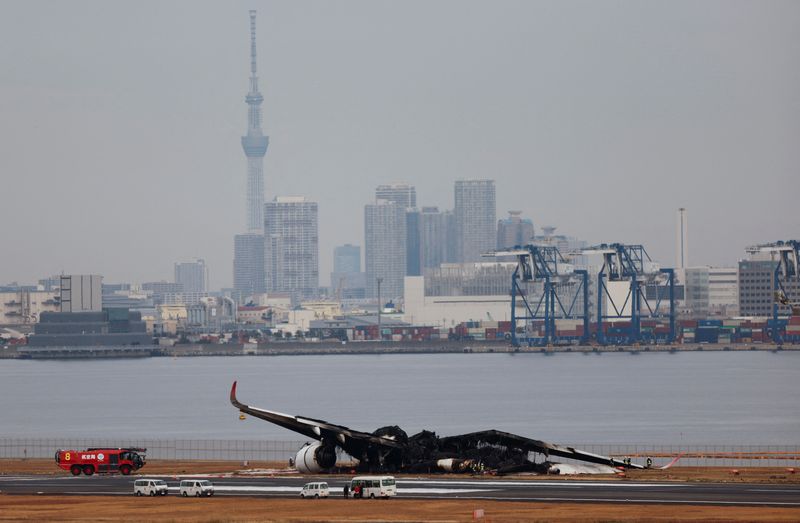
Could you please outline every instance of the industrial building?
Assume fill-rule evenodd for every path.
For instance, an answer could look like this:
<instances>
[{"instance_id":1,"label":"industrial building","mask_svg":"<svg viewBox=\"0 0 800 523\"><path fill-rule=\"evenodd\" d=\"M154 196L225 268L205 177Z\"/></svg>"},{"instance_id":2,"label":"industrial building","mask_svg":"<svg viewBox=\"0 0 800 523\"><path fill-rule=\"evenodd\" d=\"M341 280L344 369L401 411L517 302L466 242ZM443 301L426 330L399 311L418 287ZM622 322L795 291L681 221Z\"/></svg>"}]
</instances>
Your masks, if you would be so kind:
<instances>
[{"instance_id":1,"label":"industrial building","mask_svg":"<svg viewBox=\"0 0 800 523\"><path fill-rule=\"evenodd\" d=\"M111 308L98 311L70 312L41 312L39 323L34 326L34 334L28 337L28 345L35 347L78 347L101 346L106 347L148 345L152 345L152 337L148 335L140 312L119 308Z\"/></svg>"},{"instance_id":2,"label":"industrial building","mask_svg":"<svg viewBox=\"0 0 800 523\"><path fill-rule=\"evenodd\" d=\"M424 277L406 277L404 281L404 320L409 323L445 327L452 327L463 322L487 320L497 321L510 319L510 289L511 275L516 265L515 263L480 262L482 263L444 264L438 268L426 270Z\"/></svg>"},{"instance_id":3,"label":"industrial building","mask_svg":"<svg viewBox=\"0 0 800 523\"><path fill-rule=\"evenodd\" d=\"M60 300L60 294L58 290L45 291L21 290L16 291L0 292L0 325L13 326L32 325L39 321L40 314L44 312L57 312L61 311Z\"/></svg>"},{"instance_id":4,"label":"industrial building","mask_svg":"<svg viewBox=\"0 0 800 523\"><path fill-rule=\"evenodd\" d=\"M237 317L237 308L235 302L231 298L223 297L209 297L201 299L198 303L186 306L186 314L185 331L195 333L221 332L235 324Z\"/></svg>"},{"instance_id":5,"label":"industrial building","mask_svg":"<svg viewBox=\"0 0 800 523\"><path fill-rule=\"evenodd\" d=\"M102 310L102 276L96 275L65 275L60 277L60 302L61 312L96 312Z\"/></svg>"},{"instance_id":6,"label":"industrial building","mask_svg":"<svg viewBox=\"0 0 800 523\"><path fill-rule=\"evenodd\" d=\"M434 326L451 328L461 323L465 322L486 320L503 321L510 319L510 308L511 298L508 292L510 277L506 280L504 292L492 295L430 295L426 293L426 276L409 276L404 279L405 286L404 311L403 320L410 324Z\"/></svg>"}]
</instances>

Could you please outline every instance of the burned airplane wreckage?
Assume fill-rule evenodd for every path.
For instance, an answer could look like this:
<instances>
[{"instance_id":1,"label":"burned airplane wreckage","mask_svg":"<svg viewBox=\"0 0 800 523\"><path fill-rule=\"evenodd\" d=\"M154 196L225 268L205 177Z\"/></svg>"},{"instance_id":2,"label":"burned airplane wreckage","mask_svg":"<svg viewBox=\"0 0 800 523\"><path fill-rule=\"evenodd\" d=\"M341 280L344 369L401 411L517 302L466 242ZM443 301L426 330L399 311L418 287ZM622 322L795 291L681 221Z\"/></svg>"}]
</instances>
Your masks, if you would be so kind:
<instances>
[{"instance_id":1,"label":"burned airplane wreckage","mask_svg":"<svg viewBox=\"0 0 800 523\"><path fill-rule=\"evenodd\" d=\"M382 427L371 433L362 432L324 421L301 416L293 416L250 406L237 401L235 381L230 392L230 401L240 412L264 420L306 436L316 441L305 445L298 451L294 461L296 469L303 473L318 473L336 469L338 447L358 461L358 470L374 472L492 472L500 474L526 471L551 472L556 468L549 460L553 456L589 463L614 467L639 468L643 466L616 459L495 430L481 431L457 436L441 437L430 431L425 430L410 436L398 426ZM538 463L530 459L537 454L545 457Z\"/></svg>"}]
</instances>

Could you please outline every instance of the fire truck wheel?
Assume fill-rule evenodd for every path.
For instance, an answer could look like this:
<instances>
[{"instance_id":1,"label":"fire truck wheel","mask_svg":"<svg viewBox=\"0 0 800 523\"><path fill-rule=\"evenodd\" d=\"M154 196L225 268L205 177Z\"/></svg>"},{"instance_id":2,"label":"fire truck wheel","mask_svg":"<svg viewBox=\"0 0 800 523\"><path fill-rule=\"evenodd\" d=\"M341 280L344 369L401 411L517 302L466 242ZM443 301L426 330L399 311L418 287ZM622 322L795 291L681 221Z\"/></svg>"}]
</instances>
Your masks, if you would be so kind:
<instances>
[{"instance_id":1,"label":"fire truck wheel","mask_svg":"<svg viewBox=\"0 0 800 523\"><path fill-rule=\"evenodd\" d=\"M70 473L71 472L73 476L79 476L81 473L81 467L78 465L72 465L70 469Z\"/></svg>"},{"instance_id":2,"label":"fire truck wheel","mask_svg":"<svg viewBox=\"0 0 800 523\"><path fill-rule=\"evenodd\" d=\"M90 476L93 475L94 471L94 467L90 465L85 465L83 468L83 472L86 476Z\"/></svg>"},{"instance_id":3,"label":"fire truck wheel","mask_svg":"<svg viewBox=\"0 0 800 523\"><path fill-rule=\"evenodd\" d=\"M120 467L120 471L122 475L130 475L131 471L131 467L128 465L123 465Z\"/></svg>"}]
</instances>

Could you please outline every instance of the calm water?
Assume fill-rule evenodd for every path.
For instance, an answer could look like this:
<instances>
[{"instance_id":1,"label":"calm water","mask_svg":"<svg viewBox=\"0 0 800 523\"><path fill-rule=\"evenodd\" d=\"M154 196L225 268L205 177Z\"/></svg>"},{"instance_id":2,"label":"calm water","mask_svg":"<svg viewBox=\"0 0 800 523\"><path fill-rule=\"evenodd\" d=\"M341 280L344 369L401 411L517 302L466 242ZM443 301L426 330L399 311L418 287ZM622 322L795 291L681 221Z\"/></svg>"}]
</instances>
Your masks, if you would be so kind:
<instances>
[{"instance_id":1,"label":"calm water","mask_svg":"<svg viewBox=\"0 0 800 523\"><path fill-rule=\"evenodd\" d=\"M410 433L425 428L447 435L494 428L549 441L567 443L745 444L800 444L800 353L728 353L626 354L582 355L496 354L240 357L78 361L0 360L0 437L209 438L295 440L303 437L254 418L239 422L238 413L227 401L231 382L239 380L239 400L254 406L317 418L367 431L395 423Z\"/></svg>"}]
</instances>

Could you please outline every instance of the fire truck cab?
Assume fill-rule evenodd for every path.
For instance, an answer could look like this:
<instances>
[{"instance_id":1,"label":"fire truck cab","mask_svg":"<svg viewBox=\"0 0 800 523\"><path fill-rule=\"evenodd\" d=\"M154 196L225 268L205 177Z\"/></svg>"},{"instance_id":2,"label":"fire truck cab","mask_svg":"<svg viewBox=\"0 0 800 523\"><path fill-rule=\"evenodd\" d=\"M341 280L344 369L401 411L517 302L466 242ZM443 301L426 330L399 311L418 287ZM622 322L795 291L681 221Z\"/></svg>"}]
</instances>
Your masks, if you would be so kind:
<instances>
[{"instance_id":1,"label":"fire truck cab","mask_svg":"<svg viewBox=\"0 0 800 523\"><path fill-rule=\"evenodd\" d=\"M85 450L58 450L55 455L55 460L59 467L65 470L69 470L75 477L82 473L89 476L95 473L120 473L124 475L128 475L144 466L146 449L142 448L89 448Z\"/></svg>"}]
</instances>

